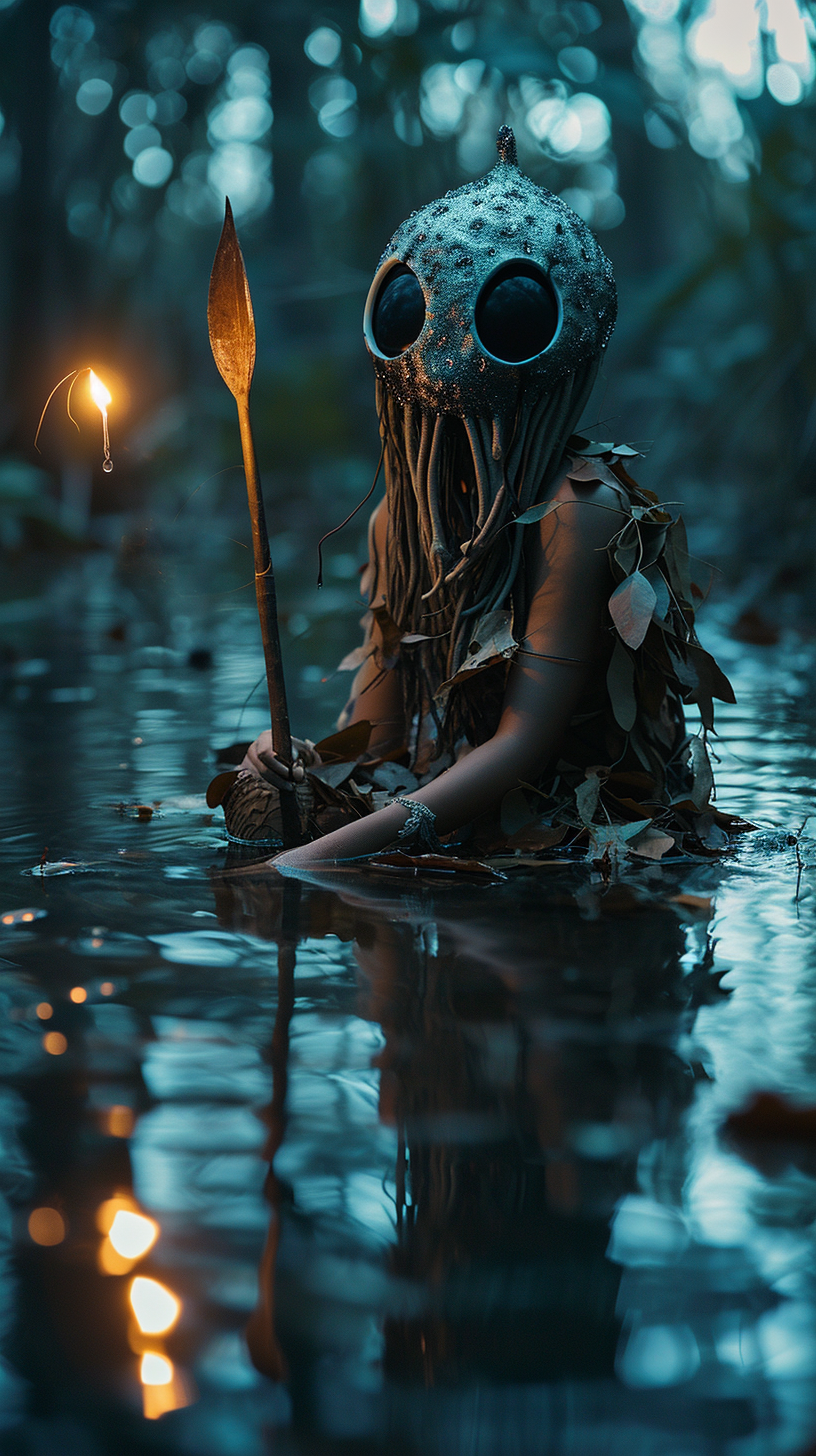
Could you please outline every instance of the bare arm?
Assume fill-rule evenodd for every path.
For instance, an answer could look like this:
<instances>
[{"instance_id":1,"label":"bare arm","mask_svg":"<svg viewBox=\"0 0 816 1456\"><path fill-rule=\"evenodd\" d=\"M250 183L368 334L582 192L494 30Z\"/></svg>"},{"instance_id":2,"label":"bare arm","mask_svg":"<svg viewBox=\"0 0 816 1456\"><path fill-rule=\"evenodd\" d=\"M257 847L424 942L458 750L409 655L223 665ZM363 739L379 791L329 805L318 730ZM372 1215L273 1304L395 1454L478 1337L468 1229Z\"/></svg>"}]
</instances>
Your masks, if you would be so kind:
<instances>
[{"instance_id":1,"label":"bare arm","mask_svg":"<svg viewBox=\"0 0 816 1456\"><path fill-rule=\"evenodd\" d=\"M495 735L410 797L428 805L437 816L437 831L444 836L499 804L508 790L536 776L558 746L593 671L609 587L605 545L624 519L614 492L606 486L580 487L565 479L556 495L560 507L541 521L532 600L521 649L509 675L501 719ZM404 806L396 804L278 857L275 865L296 867L375 853L393 841L408 814ZM576 662L551 661L555 656Z\"/></svg>"}]
</instances>

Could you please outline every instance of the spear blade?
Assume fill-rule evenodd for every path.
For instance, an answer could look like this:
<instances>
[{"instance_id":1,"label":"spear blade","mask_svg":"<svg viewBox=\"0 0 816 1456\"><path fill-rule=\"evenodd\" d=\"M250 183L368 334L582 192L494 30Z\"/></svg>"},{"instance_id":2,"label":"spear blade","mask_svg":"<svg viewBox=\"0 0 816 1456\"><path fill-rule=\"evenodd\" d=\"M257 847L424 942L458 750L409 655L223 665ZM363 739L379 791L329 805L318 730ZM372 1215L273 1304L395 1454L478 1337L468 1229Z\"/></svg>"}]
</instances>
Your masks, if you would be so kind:
<instances>
[{"instance_id":1,"label":"spear blade","mask_svg":"<svg viewBox=\"0 0 816 1456\"><path fill-rule=\"evenodd\" d=\"M236 400L248 398L255 366L256 340L254 317L248 281L230 204L227 197L224 223L211 274L208 298L208 324L211 349L219 373Z\"/></svg>"}]
</instances>

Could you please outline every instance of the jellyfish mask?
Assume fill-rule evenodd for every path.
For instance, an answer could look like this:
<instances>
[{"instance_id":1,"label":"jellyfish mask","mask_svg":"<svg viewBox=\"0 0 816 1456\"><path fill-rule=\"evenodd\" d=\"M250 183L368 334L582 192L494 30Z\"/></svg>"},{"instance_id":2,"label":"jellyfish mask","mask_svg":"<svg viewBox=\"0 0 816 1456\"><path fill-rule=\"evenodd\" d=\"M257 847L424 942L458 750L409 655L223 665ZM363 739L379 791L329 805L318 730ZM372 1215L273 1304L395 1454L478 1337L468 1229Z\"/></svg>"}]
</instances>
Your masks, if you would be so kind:
<instances>
[{"instance_id":1,"label":"jellyfish mask","mask_svg":"<svg viewBox=\"0 0 816 1456\"><path fill-rule=\"evenodd\" d=\"M488 175L415 212L395 233L377 269L365 306L364 336L375 367L389 515L383 583L389 614L405 633L428 638L403 656L407 708L432 704L434 688L455 674L468 650L475 618L508 605L519 622L525 613L524 530L504 530L515 517L551 491L562 469L566 443L586 404L616 317L616 293L610 263L585 223L558 196L536 185L519 170L512 129L502 126L498 136L499 161ZM451 730L474 738L474 724L455 711ZM459 695L449 698L448 716Z\"/></svg>"}]
</instances>

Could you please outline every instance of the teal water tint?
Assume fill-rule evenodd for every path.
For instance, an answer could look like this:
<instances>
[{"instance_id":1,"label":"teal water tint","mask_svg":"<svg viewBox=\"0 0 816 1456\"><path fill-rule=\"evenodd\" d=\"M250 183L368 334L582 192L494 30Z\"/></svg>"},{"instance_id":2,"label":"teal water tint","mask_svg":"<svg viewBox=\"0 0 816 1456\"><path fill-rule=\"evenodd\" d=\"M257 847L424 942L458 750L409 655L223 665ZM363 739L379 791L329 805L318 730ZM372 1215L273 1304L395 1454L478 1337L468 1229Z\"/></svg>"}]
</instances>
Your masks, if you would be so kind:
<instances>
[{"instance_id":1,"label":"teal water tint","mask_svg":"<svg viewBox=\"0 0 816 1456\"><path fill-rule=\"evenodd\" d=\"M737 686L738 706L721 711L720 803L761 824L724 863L628 864L608 890L590 865L548 866L492 884L409 882L348 872L321 886L227 871L222 824L203 802L214 747L264 727L262 697L236 722L259 661L252 612L190 582L168 591L146 570L125 583L102 554L59 572L46 599L19 597L0 606L0 638L10 645L0 723L4 780L0 880L2 1297L1 1448L15 1456L100 1456L124 1451L259 1456L263 1453L420 1452L451 1456L618 1456L753 1456L805 1450L816 1434L816 1160L800 1148L763 1156L724 1137L723 1119L761 1087L816 1106L813 838L792 839L814 804L813 646L794 637L775 648L748 647L707 631ZM349 625L337 598L315 662L290 633L295 729L323 732L345 685L319 681ZM117 1195L160 1227L159 1239L141 1258L107 1273L99 1208ZM182 1303L170 1334L139 1337L127 1299L135 1276L156 1280ZM43 1206L61 1214L66 1237L49 1248L31 1240L28 1218ZM145 1388L138 1375L143 1352L173 1362L170 1384Z\"/></svg>"}]
</instances>

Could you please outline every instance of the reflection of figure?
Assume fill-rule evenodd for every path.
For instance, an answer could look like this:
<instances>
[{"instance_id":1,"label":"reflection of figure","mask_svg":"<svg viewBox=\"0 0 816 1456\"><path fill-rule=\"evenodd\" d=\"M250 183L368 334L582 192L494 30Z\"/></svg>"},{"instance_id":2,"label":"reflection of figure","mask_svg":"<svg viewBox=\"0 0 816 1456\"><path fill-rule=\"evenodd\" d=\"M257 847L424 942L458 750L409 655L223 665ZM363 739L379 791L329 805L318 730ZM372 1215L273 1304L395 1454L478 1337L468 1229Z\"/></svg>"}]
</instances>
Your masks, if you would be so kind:
<instances>
[{"instance_id":1,"label":"reflection of figure","mask_svg":"<svg viewBox=\"0 0 816 1456\"><path fill-rule=\"evenodd\" d=\"M425 958L423 991L416 993L416 950L410 933L382 926L374 945L357 952L388 1042L383 1057L383 1099L400 1132L401 1160L397 1183L402 1195L394 1273L425 1286L427 1297L421 1313L386 1321L385 1369L396 1379L428 1385L461 1384L477 1379L518 1382L612 1375L619 1331L615 1308L620 1271L605 1258L611 1214L618 1199L633 1187L637 1154L643 1143L671 1132L687 1099L690 1081L670 1046L647 1038L623 1051L615 1036L638 1012L683 1006L677 960L682 938L674 917L662 914L584 925L573 910L547 916L544 955L539 915L523 916L509 936L505 920L437 921L438 949ZM391 964L380 954L380 937L391 943Z\"/></svg>"},{"instance_id":2,"label":"reflection of figure","mask_svg":"<svg viewBox=\"0 0 816 1456\"><path fill-rule=\"evenodd\" d=\"M291 1355L296 1424L320 1429L327 1401L319 1395L345 1322L352 1333L369 1307L382 1331L386 1402L403 1422L407 1390L502 1388L611 1377L620 1339L619 1268L606 1257L610 1218L621 1197L635 1188L638 1154L656 1139L671 1140L692 1092L692 1076L672 1045L687 1024L688 986L679 963L685 940L674 914L658 908L582 921L569 896L524 902L515 889L424 891L414 904L392 900L392 889L357 880L338 897L319 892L315 903L320 930L351 936L361 975L359 1016L382 1027L386 1043L378 1056L381 1120L397 1129L396 1234L388 1262L390 1284L356 1287L354 1269L364 1267L364 1240L356 1257L345 1232L340 1268L320 1305L315 1283L321 1254L333 1248L330 1231L309 1235L297 1192L274 1216L293 1226L296 1251L278 1267L278 1291L265 1283L251 1329L252 1356L268 1374L281 1370L267 1356L278 1344ZM264 886L242 887L254 927ZM407 1450L422 1448L419 1433L399 1430ZM274 1279L273 1258L265 1257L262 1280ZM308 933L309 899L305 900L299 934ZM278 1304L277 1335L264 1323ZM341 1400L335 1377L330 1400Z\"/></svg>"},{"instance_id":3,"label":"reflection of figure","mask_svg":"<svg viewBox=\"0 0 816 1456\"><path fill-rule=\"evenodd\" d=\"M684 741L682 699L695 698L710 725L712 696L730 695L728 684L694 638L694 599L683 530L630 478L625 461L635 451L574 436L614 324L617 299L609 262L587 225L558 197L537 186L519 170L512 131L501 127L494 171L414 214L396 232L372 283L365 315L365 338L375 366L386 495L371 519L369 561L363 584L370 608L361 664L343 721L370 724L369 759L398 758L414 775L411 797L377 808L363 770L346 806L352 821L328 833L311 821L319 840L287 852L280 864L301 865L377 852L402 835L427 845L496 811L509 790L536 785L552 816L587 822L597 810L601 824L666 816L684 783L689 751ZM228 826L242 838L250 803L263 797L250 772L286 791L293 787L266 734L249 750L242 777L224 800ZM581 797L577 819L575 793L592 765L601 768L603 804ZM686 814L700 808L708 793L686 802ZM308 746L300 744L303 762L315 766ZM612 615L606 604L618 583Z\"/></svg>"}]
</instances>

